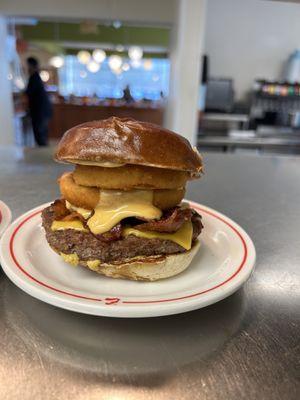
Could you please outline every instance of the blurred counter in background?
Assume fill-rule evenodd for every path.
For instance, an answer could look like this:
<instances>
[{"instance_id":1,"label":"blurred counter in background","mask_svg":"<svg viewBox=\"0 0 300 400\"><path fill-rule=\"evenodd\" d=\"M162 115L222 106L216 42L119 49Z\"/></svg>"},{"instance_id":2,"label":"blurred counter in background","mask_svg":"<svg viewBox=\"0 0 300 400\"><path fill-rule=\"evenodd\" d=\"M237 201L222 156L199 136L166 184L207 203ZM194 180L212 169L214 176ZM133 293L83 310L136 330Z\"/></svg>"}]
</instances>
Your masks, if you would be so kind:
<instances>
[{"instance_id":1,"label":"blurred counter in background","mask_svg":"<svg viewBox=\"0 0 300 400\"><path fill-rule=\"evenodd\" d=\"M56 139L61 137L65 131L74 126L82 123L88 121L103 119L113 116L122 117L131 117L137 120L147 121L155 124L162 125L163 119L163 108L141 104L129 104L93 105L82 105L63 103L65 104L55 104L53 108L54 113L49 128L49 135L50 139Z\"/></svg>"},{"instance_id":2,"label":"blurred counter in background","mask_svg":"<svg viewBox=\"0 0 300 400\"><path fill-rule=\"evenodd\" d=\"M198 145L201 149L217 151L253 150L260 152L272 152L284 154L300 154L300 83L296 82L255 80L247 101L237 103L233 101L233 90L230 80L222 79L208 80L208 91L205 111L199 115L199 124Z\"/></svg>"},{"instance_id":3,"label":"blurred counter in background","mask_svg":"<svg viewBox=\"0 0 300 400\"><path fill-rule=\"evenodd\" d=\"M233 131L228 135L219 136L215 135L202 136L198 137L197 145L200 151L209 151L207 150L229 152L239 150L256 151L260 153L267 153L269 152L281 154L300 154L300 132L291 134L287 133L278 133L274 130L273 134L268 135L264 135L254 131Z\"/></svg>"}]
</instances>

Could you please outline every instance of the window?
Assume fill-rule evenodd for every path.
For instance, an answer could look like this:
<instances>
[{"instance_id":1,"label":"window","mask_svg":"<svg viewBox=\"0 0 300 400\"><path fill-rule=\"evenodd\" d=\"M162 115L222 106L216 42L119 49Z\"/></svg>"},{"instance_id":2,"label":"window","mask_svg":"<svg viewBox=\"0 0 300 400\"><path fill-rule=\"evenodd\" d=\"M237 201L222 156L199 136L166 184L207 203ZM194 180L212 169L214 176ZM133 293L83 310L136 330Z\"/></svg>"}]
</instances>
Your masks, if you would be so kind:
<instances>
[{"instance_id":1,"label":"window","mask_svg":"<svg viewBox=\"0 0 300 400\"><path fill-rule=\"evenodd\" d=\"M168 96L169 76L169 59L152 59L152 65L151 69L145 69L142 62L140 67L136 68L130 67L129 71L123 71L118 75L112 72L108 64L107 58L102 64L99 71L95 73L89 72L85 66L79 63L75 55L65 56L65 62L63 67L59 69L59 90L62 95L67 96L72 94L78 96L90 96L95 95L100 98L121 98L123 95L123 90L128 84L133 97L137 100L144 98L150 100L159 100L162 92L164 96ZM130 63L129 59L123 59L123 63Z\"/></svg>"}]
</instances>

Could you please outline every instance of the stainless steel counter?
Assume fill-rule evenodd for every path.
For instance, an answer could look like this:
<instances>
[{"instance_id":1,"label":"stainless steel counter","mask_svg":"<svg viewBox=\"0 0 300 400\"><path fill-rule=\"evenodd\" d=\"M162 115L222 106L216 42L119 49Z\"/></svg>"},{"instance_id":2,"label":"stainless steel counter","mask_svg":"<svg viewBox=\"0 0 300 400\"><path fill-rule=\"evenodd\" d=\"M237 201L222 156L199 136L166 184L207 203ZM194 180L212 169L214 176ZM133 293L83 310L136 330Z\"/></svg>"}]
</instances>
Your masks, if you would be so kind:
<instances>
[{"instance_id":1,"label":"stainless steel counter","mask_svg":"<svg viewBox=\"0 0 300 400\"><path fill-rule=\"evenodd\" d=\"M243 289L229 298L207 308L181 315L150 319L126 320L92 317L61 310L43 303L27 295L10 283L3 273L0 274L0 399L43 400L128 400L245 399L296 400L300 397L299 370L300 284L300 158L235 155L229 154L206 154L206 175L198 182L192 182L188 191L189 198L213 207L231 217L243 226L254 240L257 250L257 268ZM49 151L36 149L25 152L2 148L0 152L0 198L10 205L14 218L29 209L58 196L56 178L67 166L52 163Z\"/></svg>"}]
</instances>

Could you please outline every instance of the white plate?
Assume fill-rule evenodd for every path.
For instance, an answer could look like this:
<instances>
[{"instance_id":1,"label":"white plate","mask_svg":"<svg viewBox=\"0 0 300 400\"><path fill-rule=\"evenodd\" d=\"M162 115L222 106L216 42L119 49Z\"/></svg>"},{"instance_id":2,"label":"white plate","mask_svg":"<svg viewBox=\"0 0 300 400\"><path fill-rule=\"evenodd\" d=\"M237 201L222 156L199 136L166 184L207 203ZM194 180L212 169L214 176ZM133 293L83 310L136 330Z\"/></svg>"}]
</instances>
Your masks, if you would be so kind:
<instances>
[{"instance_id":1,"label":"white plate","mask_svg":"<svg viewBox=\"0 0 300 400\"><path fill-rule=\"evenodd\" d=\"M11 212L9 208L4 202L0 200L0 237L1 237L5 230L7 228L11 221Z\"/></svg>"},{"instance_id":2,"label":"white plate","mask_svg":"<svg viewBox=\"0 0 300 400\"><path fill-rule=\"evenodd\" d=\"M0 242L0 256L2 267L9 278L25 292L43 301L65 309L88 314L116 317L152 317L180 313L200 308L216 302L235 292L249 277L255 262L255 249L252 241L243 229L227 217L205 206L190 201L191 206L203 216L204 229L200 236L201 244L200 250L187 270L172 278L155 282L139 282L107 278L81 267L73 267L65 263L48 245L41 223L41 210L50 204L44 204L22 215L7 229Z\"/></svg>"}]
</instances>

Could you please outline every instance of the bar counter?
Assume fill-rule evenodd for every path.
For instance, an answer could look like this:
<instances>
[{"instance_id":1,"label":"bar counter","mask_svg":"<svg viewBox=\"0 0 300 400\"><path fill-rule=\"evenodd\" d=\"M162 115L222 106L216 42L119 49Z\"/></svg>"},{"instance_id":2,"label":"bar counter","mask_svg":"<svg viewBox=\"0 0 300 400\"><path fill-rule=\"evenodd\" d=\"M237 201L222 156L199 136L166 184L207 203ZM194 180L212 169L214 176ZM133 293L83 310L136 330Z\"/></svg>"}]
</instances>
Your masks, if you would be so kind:
<instances>
[{"instance_id":1,"label":"bar counter","mask_svg":"<svg viewBox=\"0 0 300 400\"><path fill-rule=\"evenodd\" d=\"M123 117L131 117L137 120L146 121L156 124L162 125L163 121L163 108L158 107L158 106L142 104L128 104L102 105L104 104L94 105L74 104L62 103L62 104L53 104L53 117L50 123L49 130L49 134L50 138L60 138L65 131L76 125L83 123L83 122L108 118L112 116Z\"/></svg>"},{"instance_id":2,"label":"bar counter","mask_svg":"<svg viewBox=\"0 0 300 400\"><path fill-rule=\"evenodd\" d=\"M186 197L212 207L234 219L250 234L257 248L257 264L254 273L241 290L223 301L203 309L179 315L146 319L117 319L88 316L62 310L46 304L29 296L13 285L1 271L0 278L0 398L4 400L22 399L63 400L160 400L164 399L181 400L200 399L223 400L299 400L299 364L300 232L300 157L260 156L209 153L205 155L206 172L202 179L191 183ZM51 158L53 149L34 149L26 150L1 147L0 152L0 198L11 207L14 218L34 207L58 197L57 176L69 167L54 163Z\"/></svg>"}]
</instances>

